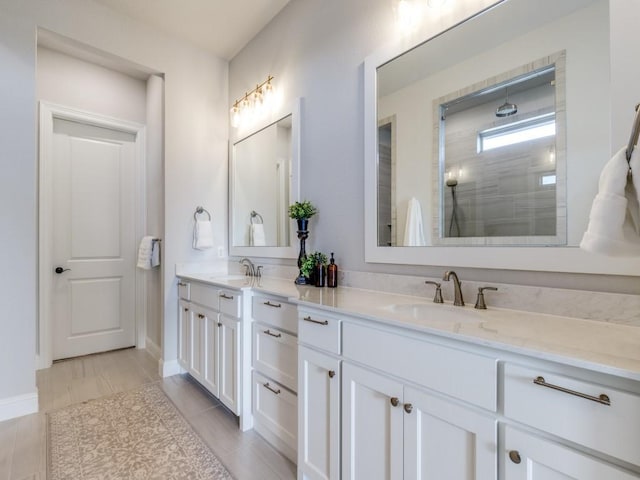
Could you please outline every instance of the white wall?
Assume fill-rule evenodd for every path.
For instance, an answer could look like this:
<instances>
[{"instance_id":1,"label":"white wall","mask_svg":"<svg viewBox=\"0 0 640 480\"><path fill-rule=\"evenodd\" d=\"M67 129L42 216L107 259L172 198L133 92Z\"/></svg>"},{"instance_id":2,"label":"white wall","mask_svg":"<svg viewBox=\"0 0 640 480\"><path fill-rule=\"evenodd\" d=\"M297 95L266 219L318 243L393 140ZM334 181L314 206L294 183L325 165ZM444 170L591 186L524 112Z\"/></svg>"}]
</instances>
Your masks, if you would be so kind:
<instances>
[{"instance_id":1,"label":"white wall","mask_svg":"<svg viewBox=\"0 0 640 480\"><path fill-rule=\"evenodd\" d=\"M401 41L394 25L391 2L387 0L292 0L260 34L231 61L229 81L230 88L229 105L260 79L269 74L275 75L277 86L287 98L303 97L301 164L301 195L317 204L320 213L310 222L309 250L336 251L336 261L343 269L352 270L437 276L443 274L440 267L368 264L364 262L363 185L364 168L363 125L363 61L369 55L392 44L403 42L409 45L416 36ZM590 275L459 268L462 279L626 292L640 293L640 278ZM448 2L440 17L434 11L420 34L423 39L494 2L479 0L457 0ZM625 99L627 109L633 92L616 90L614 84L614 92ZM614 4L624 2L631 8L634 0L612 0ZM621 110L613 102L612 114L615 119ZM581 109L591 108L586 103ZM608 157L601 159L603 165Z\"/></svg>"},{"instance_id":2,"label":"white wall","mask_svg":"<svg viewBox=\"0 0 640 480\"><path fill-rule=\"evenodd\" d=\"M1 329L12 334L0 336L0 400L35 392L36 260L36 206L37 190L35 65L37 28L41 27L165 75L165 221L163 239L165 271L163 281L164 305L164 324L162 329L163 355L166 371L176 368L177 298L173 266L177 263L213 260L216 250L197 252L191 249L192 214L197 205L203 205L213 213L216 244L226 246L228 108L226 106L228 64L207 52L178 41L110 10L90 0L24 0L20 1L0 0L0 63L3 72L0 78L0 160L3 173L0 177L1 261L6 274L0 280Z\"/></svg>"},{"instance_id":3,"label":"white wall","mask_svg":"<svg viewBox=\"0 0 640 480\"><path fill-rule=\"evenodd\" d=\"M113 70L93 64L51 49L38 46L37 51L37 88L36 99L82 110L123 120L146 124L146 82Z\"/></svg>"}]
</instances>

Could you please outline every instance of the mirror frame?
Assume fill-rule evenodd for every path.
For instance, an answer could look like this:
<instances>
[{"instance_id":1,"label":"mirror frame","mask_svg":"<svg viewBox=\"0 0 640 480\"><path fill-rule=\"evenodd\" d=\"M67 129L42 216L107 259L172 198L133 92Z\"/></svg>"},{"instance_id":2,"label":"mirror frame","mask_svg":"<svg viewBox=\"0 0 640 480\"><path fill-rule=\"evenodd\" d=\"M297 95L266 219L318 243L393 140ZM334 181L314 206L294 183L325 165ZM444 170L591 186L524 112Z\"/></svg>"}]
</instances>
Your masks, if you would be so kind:
<instances>
[{"instance_id":1,"label":"mirror frame","mask_svg":"<svg viewBox=\"0 0 640 480\"><path fill-rule=\"evenodd\" d=\"M502 5L510 0L500 0L482 10L474 12L461 11L460 21L447 28L442 27L430 30L435 33L416 40L410 45L400 40L369 55L364 62L364 221L365 263L418 265L536 271L623 275L640 276L640 258L615 258L592 254L582 250L577 246L458 246L396 247L378 246L377 223L377 187L378 183L377 140L378 123L377 116L377 68L410 50ZM627 106L634 104L632 92L624 92L612 100L612 126L617 114L628 116L619 106L629 99ZM619 134L612 128L610 139L620 138ZM616 92L614 78L611 84L611 92ZM621 73L612 68L611 74Z\"/></svg>"},{"instance_id":2,"label":"mirror frame","mask_svg":"<svg viewBox=\"0 0 640 480\"><path fill-rule=\"evenodd\" d=\"M284 247L272 246L233 246L233 201L235 190L233 180L235 176L235 152L234 145L240 141L277 122L290 115L292 124L291 131L292 154L291 163L291 179L289 204L300 200L300 157L301 103L301 98L296 98L290 108L281 110L269 116L267 120L253 125L248 130L239 130L238 134L229 140L228 181L228 232L229 252L230 256L293 259L297 258L299 248L295 228L291 227L289 231L289 246ZM289 218L287 210L285 218Z\"/></svg>"}]
</instances>

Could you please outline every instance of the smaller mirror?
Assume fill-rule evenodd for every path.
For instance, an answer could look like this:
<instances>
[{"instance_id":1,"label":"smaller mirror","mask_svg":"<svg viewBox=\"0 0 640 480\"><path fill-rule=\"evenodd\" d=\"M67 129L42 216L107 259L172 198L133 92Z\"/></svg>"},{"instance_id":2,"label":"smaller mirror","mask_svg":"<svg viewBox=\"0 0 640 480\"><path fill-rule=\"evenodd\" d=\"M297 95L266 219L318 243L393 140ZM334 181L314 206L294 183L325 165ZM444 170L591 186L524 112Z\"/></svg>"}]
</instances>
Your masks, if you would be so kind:
<instances>
[{"instance_id":1,"label":"smaller mirror","mask_svg":"<svg viewBox=\"0 0 640 480\"><path fill-rule=\"evenodd\" d=\"M233 143L231 150L229 175L230 193L229 215L230 223L230 251L232 255L272 257L279 258L295 258L296 254L290 221L287 213L289 204L298 199L296 182L298 168L297 141L298 135L293 114L290 114Z\"/></svg>"}]
</instances>

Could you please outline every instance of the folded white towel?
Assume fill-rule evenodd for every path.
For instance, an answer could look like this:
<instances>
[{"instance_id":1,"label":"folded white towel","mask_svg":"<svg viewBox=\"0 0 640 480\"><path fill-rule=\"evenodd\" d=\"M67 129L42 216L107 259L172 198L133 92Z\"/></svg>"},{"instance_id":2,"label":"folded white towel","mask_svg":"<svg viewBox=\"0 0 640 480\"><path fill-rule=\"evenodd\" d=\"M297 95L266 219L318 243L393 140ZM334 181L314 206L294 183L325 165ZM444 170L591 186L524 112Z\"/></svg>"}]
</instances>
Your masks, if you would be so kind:
<instances>
[{"instance_id":1,"label":"folded white towel","mask_svg":"<svg viewBox=\"0 0 640 480\"><path fill-rule=\"evenodd\" d=\"M249 233L250 239L250 245L255 246L266 246L266 237L264 228L264 224L251 224Z\"/></svg>"},{"instance_id":2,"label":"folded white towel","mask_svg":"<svg viewBox=\"0 0 640 480\"><path fill-rule=\"evenodd\" d=\"M408 203L407 215L406 219L404 235L404 246L425 246L426 244L423 228L422 215L420 203L416 198L412 197Z\"/></svg>"},{"instance_id":3,"label":"folded white towel","mask_svg":"<svg viewBox=\"0 0 640 480\"><path fill-rule=\"evenodd\" d=\"M193 249L203 250L214 247L213 229L212 226L211 221L205 220L197 220L194 225L193 238Z\"/></svg>"},{"instance_id":4,"label":"folded white towel","mask_svg":"<svg viewBox=\"0 0 640 480\"><path fill-rule=\"evenodd\" d=\"M155 240L153 236L144 236L141 240L138 252L137 267L143 269L150 270L151 268L159 266L160 262L159 253L159 242Z\"/></svg>"},{"instance_id":5,"label":"folded white towel","mask_svg":"<svg viewBox=\"0 0 640 480\"><path fill-rule=\"evenodd\" d=\"M618 257L640 256L640 206L639 202L640 184L640 154L637 148L633 152L630 163L626 159L626 147L619 150L605 166L600 176L598 193L593 202L588 227L580 244L581 248L589 252ZM633 173L632 178L628 178L629 165Z\"/></svg>"}]
</instances>

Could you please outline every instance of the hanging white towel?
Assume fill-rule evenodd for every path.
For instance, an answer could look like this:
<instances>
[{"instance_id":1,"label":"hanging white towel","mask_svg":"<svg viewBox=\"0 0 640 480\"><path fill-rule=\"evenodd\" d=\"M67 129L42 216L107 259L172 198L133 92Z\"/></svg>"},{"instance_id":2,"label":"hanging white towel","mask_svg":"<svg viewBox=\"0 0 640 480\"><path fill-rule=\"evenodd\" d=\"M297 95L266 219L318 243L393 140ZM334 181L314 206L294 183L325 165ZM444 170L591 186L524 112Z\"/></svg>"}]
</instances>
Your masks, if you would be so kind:
<instances>
[{"instance_id":1,"label":"hanging white towel","mask_svg":"<svg viewBox=\"0 0 640 480\"><path fill-rule=\"evenodd\" d=\"M605 166L600 176L599 183L599 190L592 204L588 227L580 244L581 248L589 252L618 257L640 256L640 207L639 203L640 183L640 154L637 148L633 151L630 163L626 159L626 147L619 150ZM628 178L627 173L630 166L633 173L632 180Z\"/></svg>"},{"instance_id":2,"label":"hanging white towel","mask_svg":"<svg viewBox=\"0 0 640 480\"><path fill-rule=\"evenodd\" d=\"M251 224L249 228L250 228L249 234L250 238L250 245L255 246L266 246L266 238L264 228L264 224L260 223L261 224Z\"/></svg>"},{"instance_id":3,"label":"hanging white towel","mask_svg":"<svg viewBox=\"0 0 640 480\"><path fill-rule=\"evenodd\" d=\"M144 236L141 240L139 247L138 254L137 267L142 269L149 270L160 265L159 250L160 249L159 242L152 236Z\"/></svg>"},{"instance_id":4,"label":"hanging white towel","mask_svg":"<svg viewBox=\"0 0 640 480\"><path fill-rule=\"evenodd\" d=\"M426 244L423 227L421 207L419 201L413 197L408 202L407 216L406 219L404 235L404 246L425 246Z\"/></svg>"},{"instance_id":5,"label":"hanging white towel","mask_svg":"<svg viewBox=\"0 0 640 480\"><path fill-rule=\"evenodd\" d=\"M197 220L194 225L193 238L193 249L203 250L211 248L214 246L213 230L212 226L211 221L205 220Z\"/></svg>"}]
</instances>

